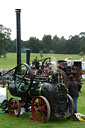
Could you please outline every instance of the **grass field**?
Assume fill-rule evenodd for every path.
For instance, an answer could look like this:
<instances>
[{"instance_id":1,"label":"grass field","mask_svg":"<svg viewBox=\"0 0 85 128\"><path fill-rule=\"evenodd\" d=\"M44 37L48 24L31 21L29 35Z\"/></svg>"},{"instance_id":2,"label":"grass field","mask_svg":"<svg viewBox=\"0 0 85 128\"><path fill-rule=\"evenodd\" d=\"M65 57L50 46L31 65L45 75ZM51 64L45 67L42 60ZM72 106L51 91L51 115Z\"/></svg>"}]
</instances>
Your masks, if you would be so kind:
<instances>
[{"instance_id":1,"label":"grass field","mask_svg":"<svg viewBox=\"0 0 85 128\"><path fill-rule=\"evenodd\" d=\"M85 126L85 121L76 122L72 120L74 119L68 119L64 117L65 118L50 118L50 120L46 123L45 124L39 123L32 121L29 119L30 113L29 113L22 115L18 116L20 117L14 118L10 117L8 113L3 113L5 114L0 114L0 128L84 128ZM14 67L15 65L16 67L16 54L14 53L9 53L8 52L7 57L5 61L3 57L1 58L0 59L0 68L3 69L9 69ZM81 81L83 82L82 88L82 92L79 93L78 106L78 112L84 114L85 114L85 81ZM59 54L44 54L43 58L49 57L51 56L56 58L57 60L61 60L66 58L67 56L67 58L71 56L73 60L74 59L76 60L80 59L80 56L78 55L67 55L65 56L61 54L57 55ZM40 55L38 54L31 54L30 61L30 62L37 56L40 60ZM22 63L25 63L26 61L26 55L24 52L22 55ZM10 99L12 97L8 91L8 99Z\"/></svg>"},{"instance_id":2,"label":"grass field","mask_svg":"<svg viewBox=\"0 0 85 128\"><path fill-rule=\"evenodd\" d=\"M16 66L17 64L17 54L15 53L7 53L6 58L6 60L4 60L4 57L0 58L0 69L10 69ZM57 59L55 60L64 60L66 58L72 57L73 60L79 60L81 57L77 54L70 54L72 55L68 54L67 55L61 54L43 54L43 59L47 57L53 57ZM40 59L40 54L36 53L31 53L30 56L30 63L33 61L36 56L37 56L37 57L40 61L41 57ZM23 53L21 55L21 63L26 63L26 55L27 54ZM84 60L85 62L85 59Z\"/></svg>"}]
</instances>

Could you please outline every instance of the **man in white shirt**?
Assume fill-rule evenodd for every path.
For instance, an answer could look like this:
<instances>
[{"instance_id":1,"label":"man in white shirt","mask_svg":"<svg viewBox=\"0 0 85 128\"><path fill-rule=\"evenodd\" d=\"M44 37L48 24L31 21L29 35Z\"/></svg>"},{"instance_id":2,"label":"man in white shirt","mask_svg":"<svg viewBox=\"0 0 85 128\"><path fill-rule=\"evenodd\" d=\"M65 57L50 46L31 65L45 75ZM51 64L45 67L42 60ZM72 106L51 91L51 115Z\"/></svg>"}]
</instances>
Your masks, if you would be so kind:
<instances>
[{"instance_id":1,"label":"man in white shirt","mask_svg":"<svg viewBox=\"0 0 85 128\"><path fill-rule=\"evenodd\" d=\"M73 64L73 61L71 57L70 56L68 61L67 59L67 64L68 68L72 68Z\"/></svg>"}]
</instances>

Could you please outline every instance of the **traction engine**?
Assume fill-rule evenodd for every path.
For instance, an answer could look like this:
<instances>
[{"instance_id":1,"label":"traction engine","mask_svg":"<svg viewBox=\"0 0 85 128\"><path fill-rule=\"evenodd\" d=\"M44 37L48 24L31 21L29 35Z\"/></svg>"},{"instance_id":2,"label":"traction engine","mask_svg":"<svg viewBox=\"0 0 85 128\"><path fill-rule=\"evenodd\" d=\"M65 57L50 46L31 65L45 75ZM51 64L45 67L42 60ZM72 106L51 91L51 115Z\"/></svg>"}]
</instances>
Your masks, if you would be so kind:
<instances>
[{"instance_id":1,"label":"traction engine","mask_svg":"<svg viewBox=\"0 0 85 128\"><path fill-rule=\"evenodd\" d=\"M14 79L9 86L9 90L12 96L13 94L14 98L11 98L8 103L8 111L11 117L18 117L20 114L23 107L25 110L25 112L29 112L30 110L29 108L31 108L31 113L33 118L35 121L44 123L49 120L50 117L57 117L57 118L65 116L69 117L73 115L74 111L74 104L73 100L69 94L68 93L66 86L62 80L62 76L60 72L58 71L53 71L49 69L48 73L44 71L40 72L40 69L37 70L37 74L35 75L32 73L34 72L32 68L30 68L30 66L26 64L21 64L14 68L15 71L13 75ZM72 111L70 111L70 105L72 105ZM19 99L19 101L17 97L21 97Z\"/></svg>"}]
</instances>

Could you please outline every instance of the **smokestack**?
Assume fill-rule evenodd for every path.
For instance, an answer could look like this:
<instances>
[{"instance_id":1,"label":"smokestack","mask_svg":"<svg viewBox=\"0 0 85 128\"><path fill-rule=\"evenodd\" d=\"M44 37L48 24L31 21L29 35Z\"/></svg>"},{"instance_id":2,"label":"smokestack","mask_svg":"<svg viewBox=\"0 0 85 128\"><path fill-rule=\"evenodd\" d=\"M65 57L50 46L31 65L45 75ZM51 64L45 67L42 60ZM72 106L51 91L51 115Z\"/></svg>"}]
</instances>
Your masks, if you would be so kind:
<instances>
[{"instance_id":1,"label":"smokestack","mask_svg":"<svg viewBox=\"0 0 85 128\"><path fill-rule=\"evenodd\" d=\"M30 49L28 50L26 50L26 62L29 66L30 64Z\"/></svg>"},{"instance_id":2,"label":"smokestack","mask_svg":"<svg viewBox=\"0 0 85 128\"><path fill-rule=\"evenodd\" d=\"M16 44L17 50L17 65L21 64L21 28L20 19L20 15L21 9L15 9L16 15L16 26L17 40Z\"/></svg>"}]
</instances>

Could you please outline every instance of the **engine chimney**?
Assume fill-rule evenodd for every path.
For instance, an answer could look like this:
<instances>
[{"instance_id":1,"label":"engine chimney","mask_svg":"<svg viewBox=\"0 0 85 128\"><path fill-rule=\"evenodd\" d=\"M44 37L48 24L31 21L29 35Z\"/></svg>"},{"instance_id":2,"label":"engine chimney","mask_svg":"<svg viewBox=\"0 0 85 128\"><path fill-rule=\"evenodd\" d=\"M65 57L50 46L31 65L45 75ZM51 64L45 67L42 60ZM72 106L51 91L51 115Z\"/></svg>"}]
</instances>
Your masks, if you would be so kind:
<instances>
[{"instance_id":1,"label":"engine chimney","mask_svg":"<svg viewBox=\"0 0 85 128\"><path fill-rule=\"evenodd\" d=\"M15 9L16 15L16 26L17 40L16 44L17 50L17 65L21 64L21 30L20 17L21 9Z\"/></svg>"},{"instance_id":2,"label":"engine chimney","mask_svg":"<svg viewBox=\"0 0 85 128\"><path fill-rule=\"evenodd\" d=\"M28 50L26 50L26 62L29 66L30 64L30 49Z\"/></svg>"}]
</instances>

